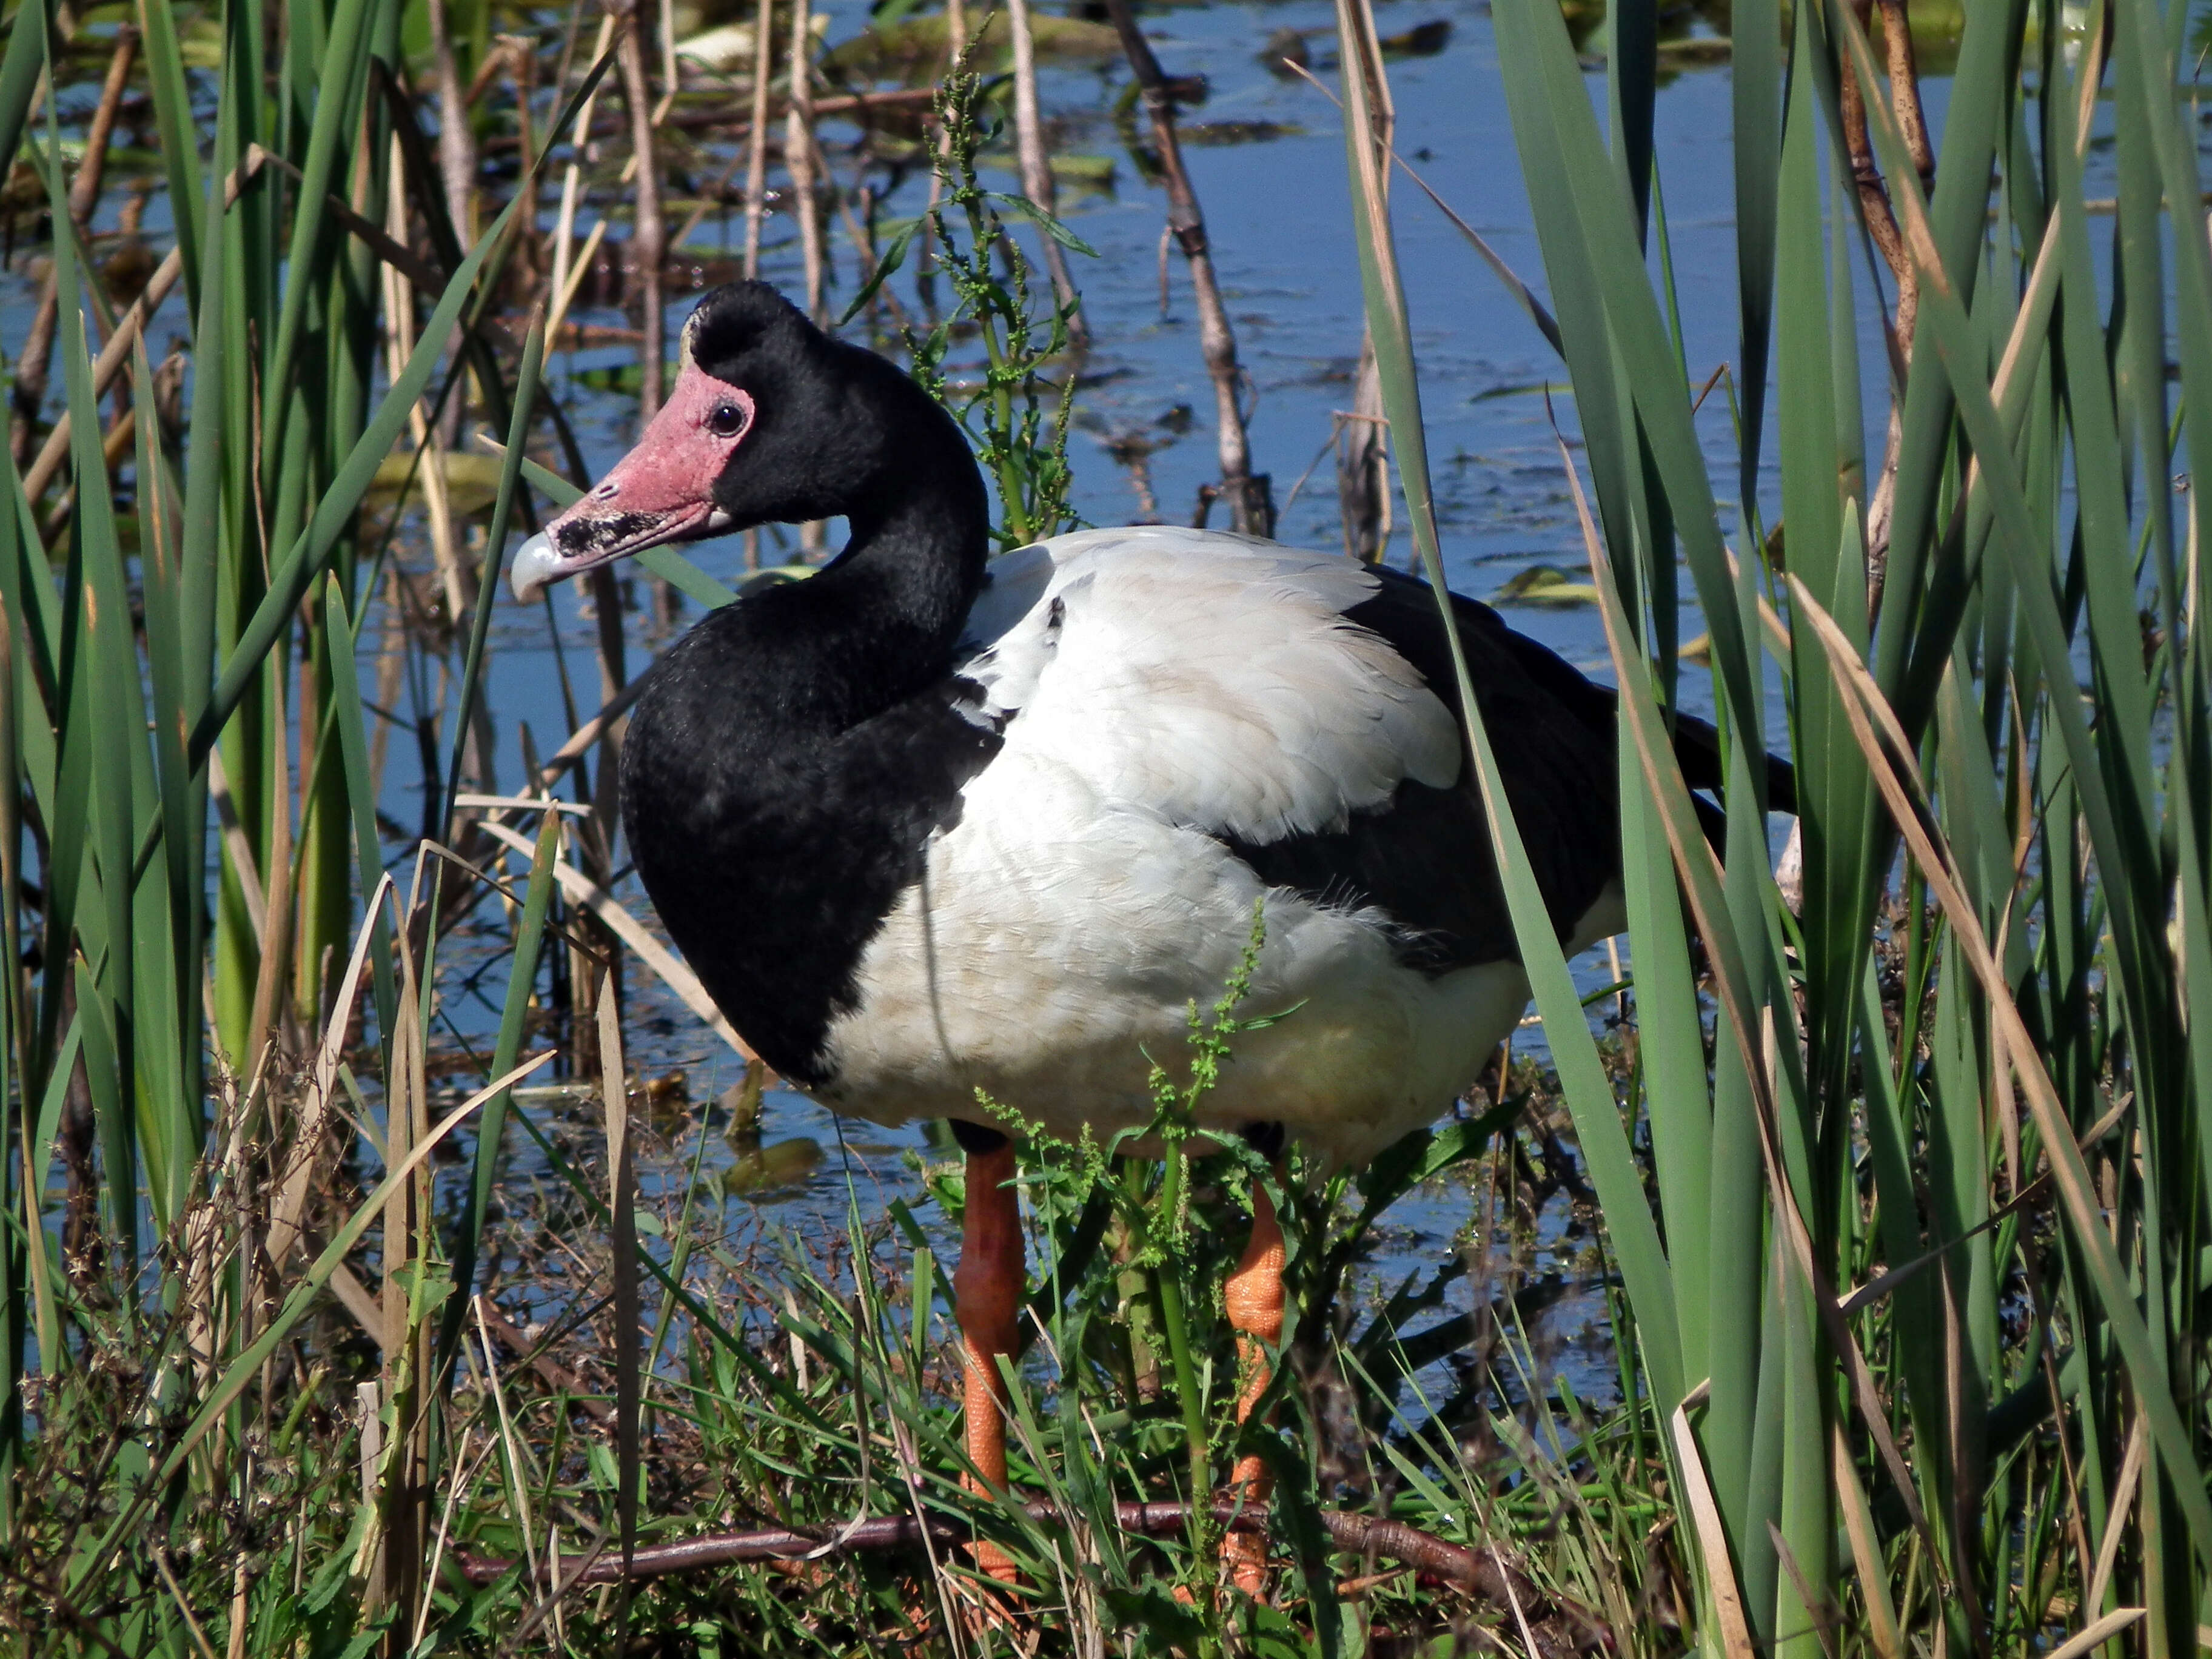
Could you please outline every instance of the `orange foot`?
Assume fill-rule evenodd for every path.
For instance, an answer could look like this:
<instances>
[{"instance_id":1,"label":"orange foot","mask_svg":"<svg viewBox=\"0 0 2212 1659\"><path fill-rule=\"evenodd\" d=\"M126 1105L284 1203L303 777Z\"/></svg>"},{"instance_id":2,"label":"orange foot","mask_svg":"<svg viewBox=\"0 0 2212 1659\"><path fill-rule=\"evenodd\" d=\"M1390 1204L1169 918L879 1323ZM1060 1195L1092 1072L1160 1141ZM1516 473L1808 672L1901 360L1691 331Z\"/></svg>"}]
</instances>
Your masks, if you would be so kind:
<instances>
[{"instance_id":1,"label":"orange foot","mask_svg":"<svg viewBox=\"0 0 2212 1659\"><path fill-rule=\"evenodd\" d=\"M1240 1364L1247 1377L1237 1405L1240 1425L1248 1418L1271 1381L1269 1353L1280 1341L1285 1306L1282 1275L1286 1250L1273 1204L1265 1189L1255 1184L1253 1193L1254 1225L1246 1249L1226 1284L1224 1298L1230 1322L1237 1334ZM1268 1545L1265 1531L1229 1533L1221 1552L1235 1587L1248 1596L1263 1598L1267 1583ZM1231 1497L1249 1509L1265 1514L1273 1483L1262 1460L1255 1455L1240 1459L1231 1476Z\"/></svg>"}]
</instances>

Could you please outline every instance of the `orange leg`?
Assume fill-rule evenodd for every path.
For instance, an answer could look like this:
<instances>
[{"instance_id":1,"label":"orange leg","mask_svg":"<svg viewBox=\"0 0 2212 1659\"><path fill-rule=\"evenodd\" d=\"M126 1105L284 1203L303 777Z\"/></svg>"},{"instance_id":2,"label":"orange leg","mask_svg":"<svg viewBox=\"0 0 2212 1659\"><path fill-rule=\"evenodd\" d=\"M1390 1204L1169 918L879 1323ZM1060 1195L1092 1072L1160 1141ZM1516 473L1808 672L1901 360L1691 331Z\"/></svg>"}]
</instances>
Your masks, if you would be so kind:
<instances>
[{"instance_id":1,"label":"orange leg","mask_svg":"<svg viewBox=\"0 0 2212 1659\"><path fill-rule=\"evenodd\" d=\"M1254 1223L1247 1249L1225 1284L1224 1298L1227 1316L1238 1337L1240 1367L1246 1379L1238 1401L1238 1420L1244 1423L1271 1381L1269 1352L1281 1340L1285 1307L1282 1272L1285 1259L1284 1241L1273 1204L1264 1189L1255 1184L1253 1194ZM1232 1531L1224 1544L1224 1555L1237 1589L1258 1598L1265 1590L1267 1551L1264 1534ZM1272 1481L1260 1456L1249 1455L1239 1460L1231 1477L1231 1497L1265 1514Z\"/></svg>"},{"instance_id":2,"label":"orange leg","mask_svg":"<svg viewBox=\"0 0 2212 1659\"><path fill-rule=\"evenodd\" d=\"M1024 1283L1024 1244L1019 1229L1013 1148L1010 1141L988 1152L968 1154L966 1164L966 1203L961 1258L954 1275L957 1319L963 1334L965 1376L964 1424L968 1452L983 1482L968 1481L970 1490L1005 1491L1006 1481L1005 1408L1007 1398L997 1358L1016 1352L1016 1324ZM994 1578L1010 1583L1017 1577L1013 1562L999 1546L985 1542L974 1547L977 1569Z\"/></svg>"}]
</instances>

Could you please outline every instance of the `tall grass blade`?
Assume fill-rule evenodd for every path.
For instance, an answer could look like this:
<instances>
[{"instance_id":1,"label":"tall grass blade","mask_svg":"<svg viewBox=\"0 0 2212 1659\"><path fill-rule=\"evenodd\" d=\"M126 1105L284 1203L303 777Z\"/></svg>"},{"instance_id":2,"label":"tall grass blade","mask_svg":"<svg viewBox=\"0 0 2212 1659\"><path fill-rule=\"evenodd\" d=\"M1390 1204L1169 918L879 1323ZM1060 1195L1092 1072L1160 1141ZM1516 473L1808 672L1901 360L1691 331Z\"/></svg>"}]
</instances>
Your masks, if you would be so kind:
<instances>
[{"instance_id":1,"label":"tall grass blade","mask_svg":"<svg viewBox=\"0 0 2212 1659\"><path fill-rule=\"evenodd\" d=\"M0 169L11 173L24 127L29 118L31 102L46 66L48 40L52 26L53 9L50 0L28 0L15 15L4 57L0 57Z\"/></svg>"},{"instance_id":2,"label":"tall grass blade","mask_svg":"<svg viewBox=\"0 0 2212 1659\"><path fill-rule=\"evenodd\" d=\"M2011 1064L2033 1110L2072 1228L2098 1286L2103 1313L2125 1356L2154 1442L2175 1477L2174 1491L2204 1566L2212 1569L2212 1505L2185 1427L2103 1219L2098 1195L2061 1103L1958 878L1955 864L1929 833L1930 813L1899 722L1833 621L1802 587L1793 585L1792 596L1798 614L1818 631L1846 696L1843 704L1854 736L1920 870L1940 902L1971 970L1990 1001Z\"/></svg>"},{"instance_id":3,"label":"tall grass blade","mask_svg":"<svg viewBox=\"0 0 2212 1659\"><path fill-rule=\"evenodd\" d=\"M431 1373L442 1389L451 1378L466 1308L473 1294L484 1227L490 1210L494 1186L501 1154L508 1095L503 1089L491 1092L478 1131L471 1166L468 1202L451 1243L454 1296L449 1300L439 1334ZM511 1069L520 1049L534 989L559 847L560 815L549 805L543 816L523 905L517 920L510 972L491 1067L495 1074Z\"/></svg>"},{"instance_id":4,"label":"tall grass blade","mask_svg":"<svg viewBox=\"0 0 2212 1659\"><path fill-rule=\"evenodd\" d=\"M1380 188L1381 162L1370 137L1370 100L1358 51L1361 32L1352 9L1364 0L1339 0L1339 35L1345 58L1344 102L1355 216L1368 319L1414 535L1454 655L1458 695L1492 840L1492 854L1509 904L1522 960L1545 1023L1594 1184L1607 1208L1614 1248L1638 1315L1638 1333L1657 1395L1670 1401L1680 1399L1684 1385L1672 1274L1620 1127L1618 1112L1551 921L1511 815L1461 645L1436 535L1415 372L1387 203Z\"/></svg>"},{"instance_id":5,"label":"tall grass blade","mask_svg":"<svg viewBox=\"0 0 2212 1659\"><path fill-rule=\"evenodd\" d=\"M477 582L477 596L464 659L460 694L453 723L457 734L469 729L478 701L493 606L500 591L506 544L522 481L522 462L538 393L544 343L543 315L535 318L526 335L513 404L513 415ZM445 794L446 820L442 840L451 843L454 801L459 793L465 744L457 735L449 766Z\"/></svg>"}]
</instances>

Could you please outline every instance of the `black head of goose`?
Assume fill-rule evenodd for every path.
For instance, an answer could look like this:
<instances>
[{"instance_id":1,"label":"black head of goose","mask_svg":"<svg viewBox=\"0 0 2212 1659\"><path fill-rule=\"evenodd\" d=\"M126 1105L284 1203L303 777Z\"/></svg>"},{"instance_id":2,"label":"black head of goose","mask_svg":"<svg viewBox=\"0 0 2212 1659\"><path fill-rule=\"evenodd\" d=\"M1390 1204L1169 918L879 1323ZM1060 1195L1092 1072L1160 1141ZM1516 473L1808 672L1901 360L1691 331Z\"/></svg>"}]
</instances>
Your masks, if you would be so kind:
<instances>
[{"instance_id":1,"label":"black head of goose","mask_svg":"<svg viewBox=\"0 0 2212 1659\"><path fill-rule=\"evenodd\" d=\"M1022 1272L1007 1143L974 1118L978 1088L1068 1137L1146 1126L1150 1059L1179 1050L1189 1004L1218 997L1262 921L1248 1006L1290 1017L1241 1038L1200 1125L1274 1147L1289 1135L1326 1159L1360 1160L1435 1116L1473 1080L1528 1000L1458 726L1453 672L1430 589L1407 577L1232 534L1151 526L1066 534L988 562L988 497L961 427L891 362L822 333L768 285L745 282L707 295L686 325L674 391L632 453L515 556L518 594L655 545L771 523L846 517L848 546L810 579L770 586L705 617L660 658L635 703L622 757L623 817L637 869L665 926L736 1030L777 1071L827 1104L891 1125L917 1116L953 1119L971 1166L958 1312L971 1354L970 1451L987 1480L1005 1477L994 1355L1011 1352ZM1562 942L1576 949L1620 928L1612 695L1471 600L1456 601L1470 671L1539 882ZM1263 1193L1230 1311L1251 1341L1273 1343L1281 1329L1280 1238ZM1680 738L1692 784L1717 781L1711 730L1684 720Z\"/></svg>"}]
</instances>

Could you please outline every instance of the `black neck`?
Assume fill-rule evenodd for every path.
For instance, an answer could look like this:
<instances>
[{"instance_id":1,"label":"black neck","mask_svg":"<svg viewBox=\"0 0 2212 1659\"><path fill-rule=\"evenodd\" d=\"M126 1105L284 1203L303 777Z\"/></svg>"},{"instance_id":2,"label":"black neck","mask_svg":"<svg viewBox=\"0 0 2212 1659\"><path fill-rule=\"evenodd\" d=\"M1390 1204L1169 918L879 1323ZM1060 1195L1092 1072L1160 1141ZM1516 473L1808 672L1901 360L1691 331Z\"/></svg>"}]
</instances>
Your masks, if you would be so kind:
<instances>
[{"instance_id":1,"label":"black neck","mask_svg":"<svg viewBox=\"0 0 2212 1659\"><path fill-rule=\"evenodd\" d=\"M810 638L814 671L846 720L863 719L944 675L982 579L989 538L988 501L979 470L959 425L906 374L872 353L848 348L838 353L846 380L832 419L809 436L820 446L822 477L806 516L845 515L852 530L848 546L775 618ZM849 678L850 701L826 684Z\"/></svg>"},{"instance_id":2,"label":"black neck","mask_svg":"<svg viewBox=\"0 0 2212 1659\"><path fill-rule=\"evenodd\" d=\"M848 640L851 648L890 653L920 674L941 675L983 579L989 523L975 466L963 447L944 475L920 466L908 471L895 498L847 507L851 533L846 549L808 583L832 627ZM879 662L873 666L879 675L890 665Z\"/></svg>"},{"instance_id":3,"label":"black neck","mask_svg":"<svg viewBox=\"0 0 2212 1659\"><path fill-rule=\"evenodd\" d=\"M929 836L958 818L960 788L997 750L999 738L962 715L941 690L982 577L989 529L982 480L956 424L895 370L897 386L848 399L842 415L859 487L813 487L789 516L848 516L853 537L834 562L808 580L772 586L712 615L665 653L636 706L623 752L624 822L639 871L671 933L735 1026L777 1071L813 1087L830 1080L821 1045L836 1012L854 1006L860 954L905 889L919 878Z\"/></svg>"}]
</instances>

